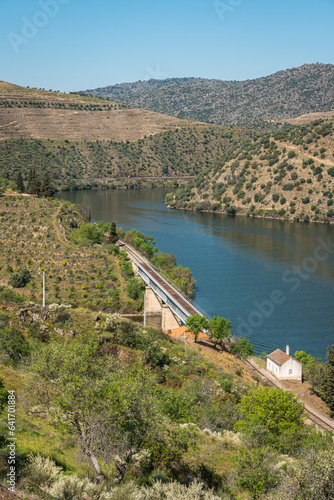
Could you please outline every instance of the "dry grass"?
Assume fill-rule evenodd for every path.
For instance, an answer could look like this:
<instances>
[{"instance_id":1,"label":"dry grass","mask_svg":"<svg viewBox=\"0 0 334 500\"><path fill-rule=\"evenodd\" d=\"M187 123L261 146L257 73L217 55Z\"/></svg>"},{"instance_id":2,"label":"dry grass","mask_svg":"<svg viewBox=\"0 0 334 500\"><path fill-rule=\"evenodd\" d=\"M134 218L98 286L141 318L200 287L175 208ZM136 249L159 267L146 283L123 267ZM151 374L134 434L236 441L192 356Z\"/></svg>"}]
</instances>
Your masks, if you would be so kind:
<instances>
[{"instance_id":1,"label":"dry grass","mask_svg":"<svg viewBox=\"0 0 334 500\"><path fill-rule=\"evenodd\" d=\"M133 141L168 130L183 127L202 125L198 122L184 120L146 110L132 109L99 98L24 88L4 82L0 82L0 140L34 137L39 139L93 141L98 140ZM62 104L66 109L55 109L48 107ZM32 103L42 103L44 107L34 107ZM89 106L93 106L94 110L89 110ZM10 103L10 107L3 107Z\"/></svg>"}]
</instances>

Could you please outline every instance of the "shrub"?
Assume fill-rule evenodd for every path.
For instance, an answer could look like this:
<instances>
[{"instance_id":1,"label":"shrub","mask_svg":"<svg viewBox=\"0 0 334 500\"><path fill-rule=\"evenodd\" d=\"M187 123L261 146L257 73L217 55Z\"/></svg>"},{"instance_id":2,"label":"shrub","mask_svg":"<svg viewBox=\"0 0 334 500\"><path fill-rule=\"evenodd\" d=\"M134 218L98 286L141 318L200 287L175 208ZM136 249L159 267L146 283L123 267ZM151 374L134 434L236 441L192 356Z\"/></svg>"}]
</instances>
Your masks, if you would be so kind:
<instances>
[{"instance_id":1,"label":"shrub","mask_svg":"<svg viewBox=\"0 0 334 500\"><path fill-rule=\"evenodd\" d=\"M107 317L104 326L106 331L112 332L116 330L118 326L120 326L123 321L123 319L122 317L118 312Z\"/></svg>"},{"instance_id":2,"label":"shrub","mask_svg":"<svg viewBox=\"0 0 334 500\"><path fill-rule=\"evenodd\" d=\"M244 449L239 452L236 462L237 484L243 488L250 490L252 494L252 498L258 498L258 495L267 491L278 483L279 473L275 467L274 455L266 449Z\"/></svg>"},{"instance_id":3,"label":"shrub","mask_svg":"<svg viewBox=\"0 0 334 500\"><path fill-rule=\"evenodd\" d=\"M23 474L29 478L29 481L38 486L43 486L52 484L58 477L61 471L62 471L62 467L56 466L55 462L48 457L44 457L40 455L29 455L28 463L23 470Z\"/></svg>"},{"instance_id":4,"label":"shrub","mask_svg":"<svg viewBox=\"0 0 334 500\"><path fill-rule=\"evenodd\" d=\"M291 159L295 157L296 155L295 151L294 150L290 150L288 153L288 158Z\"/></svg>"},{"instance_id":5,"label":"shrub","mask_svg":"<svg viewBox=\"0 0 334 500\"><path fill-rule=\"evenodd\" d=\"M275 203L279 201L280 195L278 193L274 193L272 196L272 198Z\"/></svg>"},{"instance_id":6,"label":"shrub","mask_svg":"<svg viewBox=\"0 0 334 500\"><path fill-rule=\"evenodd\" d=\"M103 229L94 224L84 224L79 228L74 230L70 235L70 239L76 243L81 245L86 246L94 244L100 244L104 236L104 232Z\"/></svg>"},{"instance_id":7,"label":"shrub","mask_svg":"<svg viewBox=\"0 0 334 500\"><path fill-rule=\"evenodd\" d=\"M30 350L30 346L29 344L21 332L15 328L7 328L2 329L0 343L0 348L4 357L8 364L15 366L25 357L29 354Z\"/></svg>"},{"instance_id":8,"label":"shrub","mask_svg":"<svg viewBox=\"0 0 334 500\"><path fill-rule=\"evenodd\" d=\"M235 343L233 343L231 347L231 351L233 354L237 354L241 356L240 357L244 359L248 357L248 356L252 356L256 354L251 343L248 339L240 338L238 339L237 339Z\"/></svg>"},{"instance_id":9,"label":"shrub","mask_svg":"<svg viewBox=\"0 0 334 500\"><path fill-rule=\"evenodd\" d=\"M18 294L13 290L9 288L0 285L0 303L10 303L21 304L26 300L22 296Z\"/></svg>"},{"instance_id":10,"label":"shrub","mask_svg":"<svg viewBox=\"0 0 334 500\"><path fill-rule=\"evenodd\" d=\"M145 286L142 280L134 277L135 278L131 278L126 287L126 291L131 299L136 300L142 297L145 290Z\"/></svg>"},{"instance_id":11,"label":"shrub","mask_svg":"<svg viewBox=\"0 0 334 500\"><path fill-rule=\"evenodd\" d=\"M290 429L293 427L303 429L304 411L304 406L293 393L284 391L280 389L268 387L260 387L252 391L249 391L242 399L240 405L240 410L244 418L236 423L235 429L243 431L247 434L254 425L262 425L266 427L272 435L275 440L281 433Z\"/></svg>"},{"instance_id":12,"label":"shrub","mask_svg":"<svg viewBox=\"0 0 334 500\"><path fill-rule=\"evenodd\" d=\"M23 269L19 271L11 274L8 281L9 285L13 286L15 288L22 288L26 286L30 281L31 279L31 275L28 269Z\"/></svg>"}]
</instances>

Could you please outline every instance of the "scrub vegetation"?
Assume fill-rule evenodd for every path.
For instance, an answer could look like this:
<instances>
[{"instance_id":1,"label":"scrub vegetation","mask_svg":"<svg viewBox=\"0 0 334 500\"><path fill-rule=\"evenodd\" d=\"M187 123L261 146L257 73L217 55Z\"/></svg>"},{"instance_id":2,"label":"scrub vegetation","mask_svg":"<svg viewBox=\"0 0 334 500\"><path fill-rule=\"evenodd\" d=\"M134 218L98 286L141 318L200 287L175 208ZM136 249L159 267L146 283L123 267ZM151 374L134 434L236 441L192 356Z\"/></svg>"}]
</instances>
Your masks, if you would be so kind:
<instances>
[{"instance_id":1,"label":"scrub vegetation","mask_svg":"<svg viewBox=\"0 0 334 500\"><path fill-rule=\"evenodd\" d=\"M333 203L334 187L334 160L333 119L321 119L311 123L257 136L251 139L237 143L215 164L173 193L167 195L166 202L170 207L190 210L220 212L232 215L242 215L282 219L295 221L332 222L334 215Z\"/></svg>"},{"instance_id":2,"label":"scrub vegetation","mask_svg":"<svg viewBox=\"0 0 334 500\"><path fill-rule=\"evenodd\" d=\"M261 380L245 370L236 370L241 355L247 356L244 345L235 353L223 352L228 363L210 361L198 343L179 341L158 331L127 320L119 313L140 310L141 300L133 298L137 285L127 258L110 239L115 241L114 226L89 223L78 207L62 202L21 195L0 197L1 208L0 363L0 401L1 419L0 480L4 485L8 471L6 390L16 391L16 492L28 500L36 498L47 499L193 499L200 500L260 498L285 499L328 499L333 496L334 448L331 434L304 425L303 404L290 393L264 386ZM231 322L223 318L214 318L205 325L215 345L224 340L225 350L230 351ZM150 238L135 231L119 234L128 239L150 258L172 261L171 257L160 256ZM47 276L47 301L45 309L41 305L41 275L44 269ZM326 370L333 370L331 350ZM9 284L14 274L23 281ZM198 328L195 317L190 328Z\"/></svg>"}]
</instances>

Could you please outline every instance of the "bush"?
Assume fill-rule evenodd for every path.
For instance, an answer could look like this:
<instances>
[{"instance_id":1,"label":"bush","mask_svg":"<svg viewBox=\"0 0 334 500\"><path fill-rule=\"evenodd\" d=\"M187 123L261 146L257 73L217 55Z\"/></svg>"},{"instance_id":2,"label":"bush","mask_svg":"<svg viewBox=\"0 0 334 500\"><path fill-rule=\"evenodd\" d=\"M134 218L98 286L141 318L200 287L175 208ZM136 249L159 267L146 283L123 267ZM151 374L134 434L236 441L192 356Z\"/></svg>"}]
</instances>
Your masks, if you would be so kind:
<instances>
[{"instance_id":1,"label":"bush","mask_svg":"<svg viewBox=\"0 0 334 500\"><path fill-rule=\"evenodd\" d=\"M247 433L255 424L266 426L275 440L281 433L293 428L299 429L303 429L304 413L304 407L293 393L270 387L260 387L255 390L249 391L242 399L240 405L240 410L244 417L244 419L237 422L236 429Z\"/></svg>"},{"instance_id":2,"label":"bush","mask_svg":"<svg viewBox=\"0 0 334 500\"><path fill-rule=\"evenodd\" d=\"M63 307L59 309L55 317L54 323L61 326L66 325L64 324L68 322L71 323L72 321L72 320L71 316L66 309L66 308Z\"/></svg>"},{"instance_id":3,"label":"bush","mask_svg":"<svg viewBox=\"0 0 334 500\"><path fill-rule=\"evenodd\" d=\"M121 324L123 322L123 318L122 317L118 312L107 317L104 326L106 331L111 332L115 331Z\"/></svg>"},{"instance_id":4,"label":"bush","mask_svg":"<svg viewBox=\"0 0 334 500\"><path fill-rule=\"evenodd\" d=\"M43 486L50 485L58 478L61 471L62 471L62 467L57 467L54 461L47 457L46 458L39 455L29 455L28 463L25 467L23 471L23 475L28 477L30 481L34 484L38 486Z\"/></svg>"},{"instance_id":5,"label":"bush","mask_svg":"<svg viewBox=\"0 0 334 500\"><path fill-rule=\"evenodd\" d=\"M22 288L26 286L30 281L31 279L31 275L28 269L23 269L19 271L10 275L8 282L9 285L15 288Z\"/></svg>"},{"instance_id":6,"label":"bush","mask_svg":"<svg viewBox=\"0 0 334 500\"><path fill-rule=\"evenodd\" d=\"M70 239L76 243L84 246L88 246L94 244L101 244L102 240L104 236L104 229L94 224L84 224L79 228L74 230L70 235Z\"/></svg>"},{"instance_id":7,"label":"bush","mask_svg":"<svg viewBox=\"0 0 334 500\"><path fill-rule=\"evenodd\" d=\"M29 354L30 350L30 346L29 344L21 332L15 328L4 328L1 333L0 348L4 357L8 364L15 366L25 357Z\"/></svg>"},{"instance_id":8,"label":"bush","mask_svg":"<svg viewBox=\"0 0 334 500\"><path fill-rule=\"evenodd\" d=\"M232 344L231 348L231 352L234 354L238 354L241 358L245 359L249 356L251 356L255 355L255 349L254 351L253 346L251 343L248 339L241 338L236 340L236 342Z\"/></svg>"},{"instance_id":9,"label":"bush","mask_svg":"<svg viewBox=\"0 0 334 500\"><path fill-rule=\"evenodd\" d=\"M13 290L9 288L0 285L0 303L11 303L20 304L24 303L25 299L20 295L18 294Z\"/></svg>"},{"instance_id":10,"label":"bush","mask_svg":"<svg viewBox=\"0 0 334 500\"><path fill-rule=\"evenodd\" d=\"M143 294L145 290L145 286L142 280L134 277L129 281L126 287L126 291L131 299L136 300L140 298L143 298Z\"/></svg>"},{"instance_id":11,"label":"bush","mask_svg":"<svg viewBox=\"0 0 334 500\"><path fill-rule=\"evenodd\" d=\"M258 495L267 491L278 483L279 476L279 472L275 466L275 460L273 455L268 449L254 449L252 450L244 449L239 452L239 455L236 460L236 470L237 476L236 480L238 485L249 490L252 494L252 498L258 498Z\"/></svg>"}]
</instances>

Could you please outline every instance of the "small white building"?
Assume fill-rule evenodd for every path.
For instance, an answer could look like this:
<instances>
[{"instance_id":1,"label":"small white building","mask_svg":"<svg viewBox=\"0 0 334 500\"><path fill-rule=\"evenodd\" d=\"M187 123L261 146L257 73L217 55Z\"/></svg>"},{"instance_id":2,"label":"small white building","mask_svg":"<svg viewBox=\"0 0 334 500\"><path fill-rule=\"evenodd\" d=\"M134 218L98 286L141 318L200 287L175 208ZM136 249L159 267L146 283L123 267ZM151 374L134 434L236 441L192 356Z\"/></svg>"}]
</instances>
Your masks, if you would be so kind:
<instances>
[{"instance_id":1,"label":"small white building","mask_svg":"<svg viewBox=\"0 0 334 500\"><path fill-rule=\"evenodd\" d=\"M297 380L302 381L302 364L294 358L289 354L289 346L286 346L286 353L279 349L275 350L275 351L267 356L267 370L273 374L279 379Z\"/></svg>"}]
</instances>

